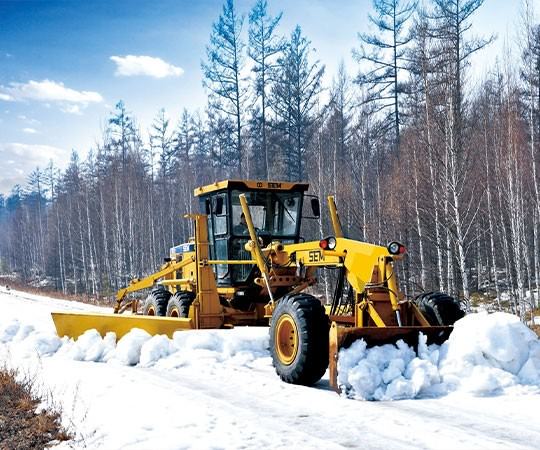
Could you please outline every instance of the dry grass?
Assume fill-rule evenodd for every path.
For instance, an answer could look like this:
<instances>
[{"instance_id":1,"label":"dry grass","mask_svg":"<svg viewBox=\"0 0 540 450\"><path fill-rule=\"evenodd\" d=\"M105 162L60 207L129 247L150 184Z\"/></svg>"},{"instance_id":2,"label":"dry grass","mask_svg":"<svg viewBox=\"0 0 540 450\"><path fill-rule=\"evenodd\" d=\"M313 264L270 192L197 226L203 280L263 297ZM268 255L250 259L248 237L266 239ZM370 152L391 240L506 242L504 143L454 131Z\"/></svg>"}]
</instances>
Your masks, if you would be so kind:
<instances>
[{"instance_id":1,"label":"dry grass","mask_svg":"<svg viewBox=\"0 0 540 450\"><path fill-rule=\"evenodd\" d=\"M62 427L60 413L56 411L46 410L38 410L42 400L35 394L34 383L27 377L20 378L15 369L0 368L0 450L44 449L53 443L71 440L73 435Z\"/></svg>"}]
</instances>

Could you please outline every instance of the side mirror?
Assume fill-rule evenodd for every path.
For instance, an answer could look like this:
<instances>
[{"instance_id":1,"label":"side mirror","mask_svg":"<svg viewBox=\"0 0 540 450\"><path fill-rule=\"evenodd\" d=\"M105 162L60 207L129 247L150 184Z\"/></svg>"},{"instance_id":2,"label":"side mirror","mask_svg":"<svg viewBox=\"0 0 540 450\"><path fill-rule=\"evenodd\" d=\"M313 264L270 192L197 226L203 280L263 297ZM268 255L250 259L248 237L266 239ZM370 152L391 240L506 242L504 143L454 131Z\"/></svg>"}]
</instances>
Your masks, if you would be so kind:
<instances>
[{"instance_id":1,"label":"side mirror","mask_svg":"<svg viewBox=\"0 0 540 450\"><path fill-rule=\"evenodd\" d=\"M208 197L206 200L205 198L205 211L206 215L210 215L211 211L211 201Z\"/></svg>"},{"instance_id":2,"label":"side mirror","mask_svg":"<svg viewBox=\"0 0 540 450\"><path fill-rule=\"evenodd\" d=\"M215 203L214 214L219 216L223 214L223 208L224 200L222 196L220 196L216 198Z\"/></svg>"},{"instance_id":3,"label":"side mirror","mask_svg":"<svg viewBox=\"0 0 540 450\"><path fill-rule=\"evenodd\" d=\"M320 206L319 199L317 198L312 198L311 200L311 204L312 212L314 217L319 218L320 216Z\"/></svg>"}]
</instances>

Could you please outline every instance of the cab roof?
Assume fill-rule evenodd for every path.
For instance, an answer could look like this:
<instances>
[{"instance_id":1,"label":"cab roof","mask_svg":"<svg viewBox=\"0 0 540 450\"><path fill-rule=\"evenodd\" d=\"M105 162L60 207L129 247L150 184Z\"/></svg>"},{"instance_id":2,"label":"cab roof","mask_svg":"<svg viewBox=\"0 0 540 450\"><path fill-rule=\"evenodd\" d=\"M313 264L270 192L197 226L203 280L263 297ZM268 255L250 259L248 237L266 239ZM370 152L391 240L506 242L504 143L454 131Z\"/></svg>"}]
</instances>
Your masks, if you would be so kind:
<instances>
[{"instance_id":1,"label":"cab roof","mask_svg":"<svg viewBox=\"0 0 540 450\"><path fill-rule=\"evenodd\" d=\"M224 180L205 186L199 187L194 190L194 196L200 196L212 192L225 189L256 190L268 190L291 191L297 191L304 192L309 188L309 183L296 183L280 181L245 180Z\"/></svg>"}]
</instances>

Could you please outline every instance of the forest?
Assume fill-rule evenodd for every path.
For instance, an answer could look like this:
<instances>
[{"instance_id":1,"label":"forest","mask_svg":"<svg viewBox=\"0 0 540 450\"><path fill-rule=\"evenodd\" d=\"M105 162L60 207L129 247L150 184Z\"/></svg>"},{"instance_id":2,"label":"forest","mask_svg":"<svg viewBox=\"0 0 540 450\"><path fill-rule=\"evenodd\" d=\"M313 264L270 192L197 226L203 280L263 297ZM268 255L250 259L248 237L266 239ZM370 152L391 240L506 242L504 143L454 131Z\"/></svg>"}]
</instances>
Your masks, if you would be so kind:
<instances>
[{"instance_id":1,"label":"forest","mask_svg":"<svg viewBox=\"0 0 540 450\"><path fill-rule=\"evenodd\" d=\"M272 14L267 0L255 0L250 11L238 11L233 0L226 0L213 26L201 63L203 83L208 100L203 110L184 110L180 117L169 118L165 110L158 111L148 133L143 133L128 106L120 99L111 113L99 143L81 158L74 150L67 170L60 171L53 162L30 173L26 186L15 185L9 195L0 196L0 274L16 274L25 282L44 280L64 293L109 296L132 279L155 271L172 246L186 241L192 234L192 224L182 216L198 210L193 188L226 178L310 182L310 192L320 197L322 206L327 195L334 194L346 236L383 245L394 239L406 244L409 254L399 266L401 288L408 298L429 290L446 291L461 299L468 308L489 297L494 307L525 315L540 304L531 293L539 291L540 271L540 28L529 1L520 2L521 24L515 31L519 47L515 52L498 55L482 80L473 82L472 56L489 48L496 36L475 36L470 27L484 0L429 0L420 4L415 0L374 0L369 20L373 31L358 30L358 40L350 44L357 67L349 72L343 63L335 74L328 74L300 25L280 34L281 13ZM317 240L332 230L324 207L320 222L307 221L304 236ZM322 272L321 278L331 282L331 274Z\"/></svg>"}]
</instances>

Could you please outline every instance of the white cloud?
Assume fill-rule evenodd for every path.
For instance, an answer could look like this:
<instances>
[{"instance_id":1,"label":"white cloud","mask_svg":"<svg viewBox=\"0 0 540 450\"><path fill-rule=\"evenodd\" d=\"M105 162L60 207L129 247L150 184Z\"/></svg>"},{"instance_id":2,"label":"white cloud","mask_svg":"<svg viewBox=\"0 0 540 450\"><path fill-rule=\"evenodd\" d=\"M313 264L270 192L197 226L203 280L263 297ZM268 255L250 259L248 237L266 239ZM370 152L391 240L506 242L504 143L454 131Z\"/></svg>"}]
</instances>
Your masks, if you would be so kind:
<instances>
[{"instance_id":1,"label":"white cloud","mask_svg":"<svg viewBox=\"0 0 540 450\"><path fill-rule=\"evenodd\" d=\"M39 144L33 145L21 143L0 143L0 161L6 161L9 166L9 170L0 167L0 193L9 193L12 188L15 184L25 185L29 174L38 166L43 170L48 164L52 158L56 166L65 166L69 159L69 151L52 146Z\"/></svg>"},{"instance_id":2,"label":"white cloud","mask_svg":"<svg viewBox=\"0 0 540 450\"><path fill-rule=\"evenodd\" d=\"M37 132L38 131L33 128L27 127L28 128L24 128L21 130L25 133L30 134L36 134Z\"/></svg>"},{"instance_id":3,"label":"white cloud","mask_svg":"<svg viewBox=\"0 0 540 450\"><path fill-rule=\"evenodd\" d=\"M63 111L63 112L76 115L80 115L82 114L80 106L76 104L72 104L70 105L66 105L60 109Z\"/></svg>"},{"instance_id":4,"label":"white cloud","mask_svg":"<svg viewBox=\"0 0 540 450\"><path fill-rule=\"evenodd\" d=\"M161 59L156 57L144 56L127 55L125 56L111 56L110 59L117 64L115 75L118 76L123 76L127 77L132 76L149 76L155 78L176 77L180 76L185 72L182 68L172 65Z\"/></svg>"},{"instance_id":5,"label":"white cloud","mask_svg":"<svg viewBox=\"0 0 540 450\"><path fill-rule=\"evenodd\" d=\"M23 114L21 114L17 116L17 118L29 124L39 125L41 122L36 119L29 117Z\"/></svg>"},{"instance_id":6,"label":"white cloud","mask_svg":"<svg viewBox=\"0 0 540 450\"><path fill-rule=\"evenodd\" d=\"M31 80L26 83L10 83L9 86L0 86L0 100L9 101L22 101L26 100L44 102L46 107L51 102L59 104L63 110L73 109L73 106L77 106L79 114L81 108L85 108L92 103L101 103L104 99L99 93L92 91L79 91L67 87L62 83L46 79L41 81L37 81Z\"/></svg>"}]
</instances>

